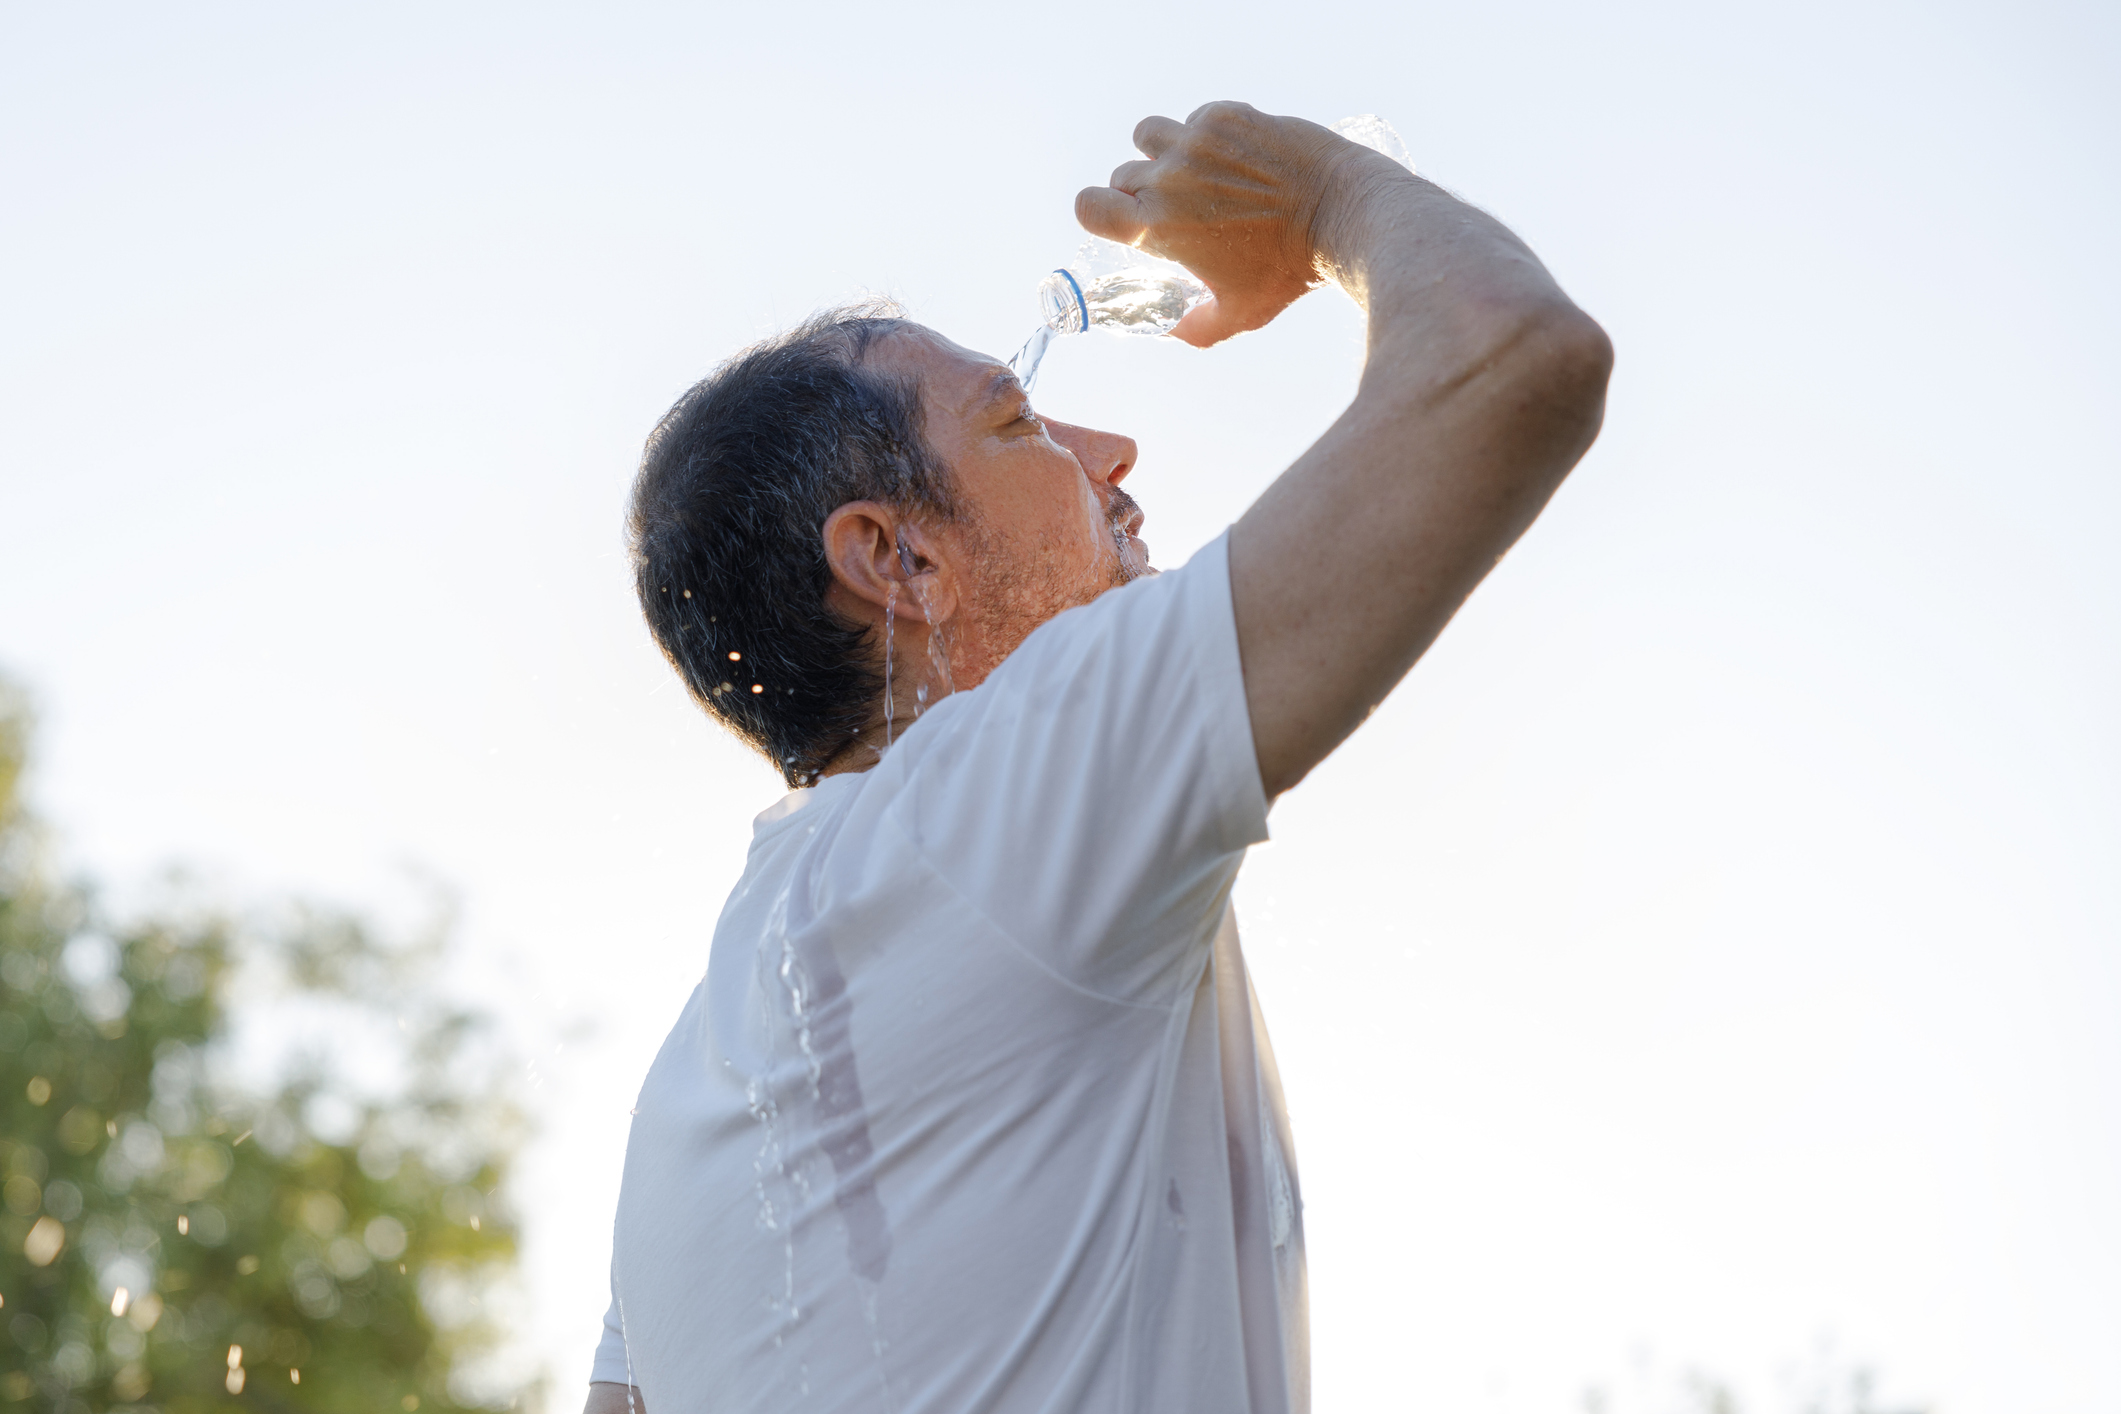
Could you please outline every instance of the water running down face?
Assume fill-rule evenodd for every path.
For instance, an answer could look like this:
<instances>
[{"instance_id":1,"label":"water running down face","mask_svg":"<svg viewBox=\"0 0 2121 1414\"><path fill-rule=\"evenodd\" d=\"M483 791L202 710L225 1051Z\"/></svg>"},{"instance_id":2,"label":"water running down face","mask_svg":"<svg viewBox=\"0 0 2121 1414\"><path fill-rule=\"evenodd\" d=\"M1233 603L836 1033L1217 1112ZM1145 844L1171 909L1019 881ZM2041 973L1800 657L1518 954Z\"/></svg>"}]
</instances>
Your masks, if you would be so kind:
<instances>
[{"instance_id":1,"label":"water running down face","mask_svg":"<svg viewBox=\"0 0 2121 1414\"><path fill-rule=\"evenodd\" d=\"M853 506L827 520L827 548L835 569L835 606L866 622L881 614L885 587L867 575L915 571L908 595L894 597L900 632L932 622L943 624L954 687L973 688L1033 630L1057 614L1151 571L1140 532L1144 512L1121 485L1139 453L1132 439L1040 417L1008 367L913 324L873 345L865 361L879 371L916 380L921 390L926 439L949 469L963 514L955 524L904 522L855 533L833 527Z\"/></svg>"}]
</instances>

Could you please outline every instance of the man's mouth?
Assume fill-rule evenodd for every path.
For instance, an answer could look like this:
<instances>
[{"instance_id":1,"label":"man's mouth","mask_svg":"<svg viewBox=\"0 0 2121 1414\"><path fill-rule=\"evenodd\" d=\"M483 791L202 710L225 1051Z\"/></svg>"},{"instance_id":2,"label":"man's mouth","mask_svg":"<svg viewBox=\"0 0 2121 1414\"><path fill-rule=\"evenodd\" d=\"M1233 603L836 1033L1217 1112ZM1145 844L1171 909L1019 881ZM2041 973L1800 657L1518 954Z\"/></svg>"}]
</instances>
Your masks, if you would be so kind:
<instances>
[{"instance_id":1,"label":"man's mouth","mask_svg":"<svg viewBox=\"0 0 2121 1414\"><path fill-rule=\"evenodd\" d=\"M1108 520L1115 533L1131 537L1137 536L1145 520L1145 513L1138 503L1126 491L1114 488L1112 501L1107 509Z\"/></svg>"},{"instance_id":2,"label":"man's mouth","mask_svg":"<svg viewBox=\"0 0 2121 1414\"><path fill-rule=\"evenodd\" d=\"M1113 538L1118 559L1118 584L1157 573L1148 561L1148 547L1137 537L1146 514L1132 497L1115 488L1112 502L1107 508L1108 525Z\"/></svg>"}]
</instances>

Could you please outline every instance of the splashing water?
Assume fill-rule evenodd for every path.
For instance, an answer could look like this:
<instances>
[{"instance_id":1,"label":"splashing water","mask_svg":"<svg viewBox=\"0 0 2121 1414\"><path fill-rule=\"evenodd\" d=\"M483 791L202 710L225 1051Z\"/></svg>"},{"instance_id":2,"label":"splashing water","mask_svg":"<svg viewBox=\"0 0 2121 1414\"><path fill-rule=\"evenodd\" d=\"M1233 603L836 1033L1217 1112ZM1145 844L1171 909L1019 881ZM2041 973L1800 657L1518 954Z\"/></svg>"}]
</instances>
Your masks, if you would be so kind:
<instances>
[{"instance_id":1,"label":"splashing water","mask_svg":"<svg viewBox=\"0 0 2121 1414\"><path fill-rule=\"evenodd\" d=\"M774 1338L777 1347L802 1316L796 1288L795 1226L800 1207L809 1187L799 1163L791 1166L783 1135L782 1113L770 1081L776 1047L769 1043L761 1074L746 1080L746 1106L761 1128L761 1143L752 1163L759 1207L755 1221L762 1233L780 1238L783 1261L782 1291L766 1300L783 1318ZM768 913L765 941L780 943L767 976L768 950L762 946L757 955L760 1006L769 1037L779 1034L771 984L776 980L788 991L797 1043L810 1070L814 1089L819 1066L810 1039L807 1005L808 980L795 957L787 916L793 880L783 886ZM784 1199L776 1203L776 1190Z\"/></svg>"},{"instance_id":2,"label":"splashing water","mask_svg":"<svg viewBox=\"0 0 2121 1414\"><path fill-rule=\"evenodd\" d=\"M808 1075L811 1100L815 1104L823 1099L824 1065L813 1030L818 989L813 986L809 971L800 959L787 922L785 908L789 890L784 888L772 925L779 934L781 956L777 973L788 997L790 1017L798 1049ZM808 1179L798 1164L790 1173L791 1182L799 1197L808 1197Z\"/></svg>"},{"instance_id":3,"label":"splashing water","mask_svg":"<svg viewBox=\"0 0 2121 1414\"><path fill-rule=\"evenodd\" d=\"M1345 118L1331 125L1331 130L1353 142L1377 151L1412 171L1414 166L1410 153L1404 142L1389 122L1376 114L1364 114Z\"/></svg>"},{"instance_id":4,"label":"splashing water","mask_svg":"<svg viewBox=\"0 0 2121 1414\"><path fill-rule=\"evenodd\" d=\"M781 1170L781 1152L777 1132L778 1109L769 1089L761 1078L753 1077L747 1081L745 1089L747 1108L762 1130L762 1144L753 1161L758 1209L755 1221L760 1230L774 1234L782 1230L782 1224L768 1185L768 1172L778 1175Z\"/></svg>"},{"instance_id":5,"label":"splashing water","mask_svg":"<svg viewBox=\"0 0 2121 1414\"><path fill-rule=\"evenodd\" d=\"M622 1349L624 1354L627 1374L627 1399L629 1414L641 1414L637 1395L638 1385L631 1359L630 1340L628 1336L623 1294L614 1287L614 1300L619 1312Z\"/></svg>"},{"instance_id":6,"label":"splashing water","mask_svg":"<svg viewBox=\"0 0 2121 1414\"><path fill-rule=\"evenodd\" d=\"M746 1105L759 1126L760 1144L753 1158L759 1230L780 1249L778 1289L765 1292L764 1303L775 1319L773 1346L799 1352L799 1324L816 1316L820 1292L805 1306L799 1296L796 1246L799 1230L810 1233L818 1182L809 1171L814 1149L831 1163L831 1197L846 1229L847 1261L859 1289L868 1294L864 1307L887 1409L896 1403L881 1361L884 1344L873 1295L886 1272L892 1243L889 1221L876 1192L875 1159L851 1041L848 989L827 942L805 933L792 877L783 883L767 914L754 957L755 993L768 1037L764 1063L745 1087ZM789 1383L807 1396L811 1383L806 1361L798 1361ZM805 825L804 834L815 840L819 825Z\"/></svg>"},{"instance_id":7,"label":"splashing water","mask_svg":"<svg viewBox=\"0 0 2121 1414\"><path fill-rule=\"evenodd\" d=\"M894 701L892 685L894 648L893 643L896 598L898 594L898 581L887 580L885 636L884 706L885 750L891 746L893 735Z\"/></svg>"},{"instance_id":8,"label":"splashing water","mask_svg":"<svg viewBox=\"0 0 2121 1414\"><path fill-rule=\"evenodd\" d=\"M781 1213L768 1186L776 1179L785 1184L789 1177L785 1153L779 1135L779 1110L768 1087L758 1078L746 1083L746 1100L751 1113L761 1126L763 1137L760 1149L754 1157L755 1190L760 1205L756 1223L763 1232L781 1237L784 1261L783 1289L778 1298L768 1296L768 1305L782 1313L782 1327L775 1335L776 1347L801 1316L795 1290L794 1212Z\"/></svg>"},{"instance_id":9,"label":"splashing water","mask_svg":"<svg viewBox=\"0 0 2121 1414\"><path fill-rule=\"evenodd\" d=\"M789 999L791 1017L798 1046L808 1072L813 1101L819 1097L822 1067L812 1035L809 978L796 954L794 946L783 919L780 930L781 956L779 975Z\"/></svg>"},{"instance_id":10,"label":"splashing water","mask_svg":"<svg viewBox=\"0 0 2121 1414\"><path fill-rule=\"evenodd\" d=\"M861 1303L871 1336L871 1350L883 1395L886 1414L896 1414L896 1405L885 1361L888 1343L882 1335L879 1308L879 1284L863 1281L860 1285Z\"/></svg>"},{"instance_id":11,"label":"splashing water","mask_svg":"<svg viewBox=\"0 0 2121 1414\"><path fill-rule=\"evenodd\" d=\"M1032 333L1028 340L1009 361L1008 365L1026 392L1032 391L1046 352L1056 336L1056 331L1048 325L1042 323Z\"/></svg>"},{"instance_id":12,"label":"splashing water","mask_svg":"<svg viewBox=\"0 0 2121 1414\"><path fill-rule=\"evenodd\" d=\"M947 649L925 583L917 578L910 581L924 618L929 626L927 655L929 668L916 688L915 716L917 720L929 702L932 684L940 684L940 692L933 694L936 700L949 696L955 691Z\"/></svg>"},{"instance_id":13,"label":"splashing water","mask_svg":"<svg viewBox=\"0 0 2121 1414\"><path fill-rule=\"evenodd\" d=\"M1124 526L1115 522L1109 526L1114 541L1119 563L1122 583L1130 583L1137 579L1157 576L1160 572L1153 565L1143 564L1138 567L1130 555L1130 537Z\"/></svg>"}]
</instances>

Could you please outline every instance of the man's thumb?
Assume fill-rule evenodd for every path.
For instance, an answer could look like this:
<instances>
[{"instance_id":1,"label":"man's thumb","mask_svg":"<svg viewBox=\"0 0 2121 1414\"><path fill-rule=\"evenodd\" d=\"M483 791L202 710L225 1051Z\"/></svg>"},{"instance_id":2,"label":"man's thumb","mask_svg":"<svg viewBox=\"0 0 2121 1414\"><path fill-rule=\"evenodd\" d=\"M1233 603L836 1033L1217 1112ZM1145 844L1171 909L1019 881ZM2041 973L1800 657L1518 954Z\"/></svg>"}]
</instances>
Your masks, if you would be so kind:
<instances>
[{"instance_id":1,"label":"man's thumb","mask_svg":"<svg viewBox=\"0 0 2121 1414\"><path fill-rule=\"evenodd\" d=\"M1188 312L1171 331L1171 336L1196 347L1205 348L1257 326L1257 322L1242 322L1235 318L1219 298L1212 298Z\"/></svg>"}]
</instances>

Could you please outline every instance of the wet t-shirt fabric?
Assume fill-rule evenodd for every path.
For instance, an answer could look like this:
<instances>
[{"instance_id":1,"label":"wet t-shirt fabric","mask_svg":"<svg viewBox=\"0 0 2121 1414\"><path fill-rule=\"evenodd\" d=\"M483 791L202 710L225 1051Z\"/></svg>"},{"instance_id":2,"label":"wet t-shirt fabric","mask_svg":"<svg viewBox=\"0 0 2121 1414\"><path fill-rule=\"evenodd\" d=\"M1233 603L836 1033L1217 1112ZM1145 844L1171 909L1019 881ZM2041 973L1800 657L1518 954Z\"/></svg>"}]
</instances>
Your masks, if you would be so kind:
<instances>
[{"instance_id":1,"label":"wet t-shirt fabric","mask_svg":"<svg viewBox=\"0 0 2121 1414\"><path fill-rule=\"evenodd\" d=\"M1225 536L1180 569L1115 590L1042 626L976 690L945 698L905 732L874 769L794 793L758 817L746 869L717 923L706 972L644 1081L632 1127L614 1233L611 1307L591 1378L638 1385L651 1412L788 1410L1035 1414L1289 1414L1309 1407L1302 1212L1278 1078L1239 947L1229 894L1245 850L1268 833L1232 616Z\"/></svg>"}]
</instances>

